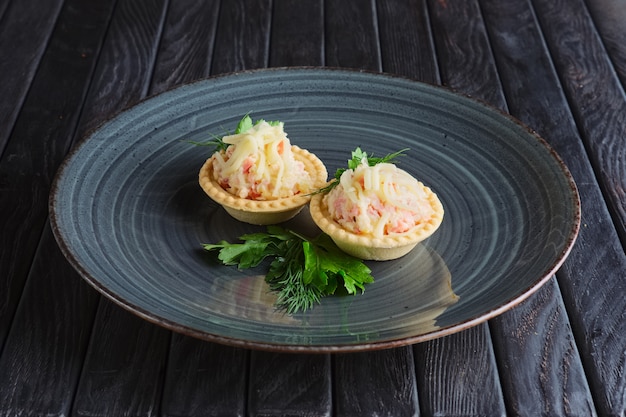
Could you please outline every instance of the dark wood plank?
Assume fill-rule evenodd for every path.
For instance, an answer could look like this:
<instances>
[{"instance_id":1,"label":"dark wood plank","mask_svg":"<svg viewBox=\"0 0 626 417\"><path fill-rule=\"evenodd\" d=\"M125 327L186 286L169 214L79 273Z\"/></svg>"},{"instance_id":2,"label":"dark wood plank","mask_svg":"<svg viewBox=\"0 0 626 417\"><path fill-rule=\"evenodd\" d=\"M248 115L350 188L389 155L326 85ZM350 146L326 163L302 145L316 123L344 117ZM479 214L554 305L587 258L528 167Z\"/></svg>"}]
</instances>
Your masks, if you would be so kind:
<instances>
[{"instance_id":1,"label":"dark wood plank","mask_svg":"<svg viewBox=\"0 0 626 417\"><path fill-rule=\"evenodd\" d=\"M147 95L149 88L166 9L166 0L144 0L138 1L120 0L117 4L102 53L82 115L78 136L82 137L117 113L136 103Z\"/></svg>"},{"instance_id":2,"label":"dark wood plank","mask_svg":"<svg viewBox=\"0 0 626 417\"><path fill-rule=\"evenodd\" d=\"M377 71L381 71L381 64L380 47L378 39L378 27L375 4L373 0L357 0L348 2L344 0L327 0L324 4L326 47L325 53L326 57L326 65L336 67L343 67L356 68Z\"/></svg>"},{"instance_id":3,"label":"dark wood plank","mask_svg":"<svg viewBox=\"0 0 626 417\"><path fill-rule=\"evenodd\" d=\"M476 0L463 2L428 0L435 42L441 77L442 84L461 91L465 94L479 98L498 108L506 107L493 58L485 25L481 15L480 7Z\"/></svg>"},{"instance_id":4,"label":"dark wood plank","mask_svg":"<svg viewBox=\"0 0 626 417\"><path fill-rule=\"evenodd\" d=\"M249 355L248 351L206 342L177 334L173 334L167 361L167 369L161 406L161 414L167 416L205 416L209 415L230 416L244 416L246 408L249 365ZM192 1L179 1L170 3L155 67L150 95L182 83L186 83L208 75L212 60L212 55L219 12L219 1L200 2Z\"/></svg>"},{"instance_id":5,"label":"dark wood plank","mask_svg":"<svg viewBox=\"0 0 626 417\"><path fill-rule=\"evenodd\" d=\"M149 416L158 414L161 400L165 363L170 336L170 332L160 327L152 325L102 297L93 329L93 333L77 390L72 415L89 417L118 415L131 416Z\"/></svg>"},{"instance_id":6,"label":"dark wood plank","mask_svg":"<svg viewBox=\"0 0 626 417\"><path fill-rule=\"evenodd\" d=\"M409 0L401 2L390 0L380 0L376 2L380 37L380 45L382 60L382 68L384 72L402 75L424 82L435 84L440 84L439 71L435 55L429 16L426 2L422 0Z\"/></svg>"},{"instance_id":7,"label":"dark wood plank","mask_svg":"<svg viewBox=\"0 0 626 417\"><path fill-rule=\"evenodd\" d=\"M198 1L192 0L170 2L150 89L150 94L156 94L174 86L208 76L211 62L219 12L219 0Z\"/></svg>"},{"instance_id":8,"label":"dark wood plank","mask_svg":"<svg viewBox=\"0 0 626 417\"><path fill-rule=\"evenodd\" d=\"M416 378L412 347L407 347L388 350L338 355L334 356L335 384L335 396L336 412L338 416L346 417L379 416L401 417L406 416L416 416L420 414L418 399Z\"/></svg>"},{"instance_id":9,"label":"dark wood plank","mask_svg":"<svg viewBox=\"0 0 626 417\"><path fill-rule=\"evenodd\" d=\"M271 19L271 0L232 0L223 2L221 6L211 69L212 75L248 69L263 68L267 66L269 59L269 44L270 40L269 31Z\"/></svg>"},{"instance_id":10,"label":"dark wood plank","mask_svg":"<svg viewBox=\"0 0 626 417\"><path fill-rule=\"evenodd\" d=\"M0 415L69 415L74 391L80 372L98 299L97 294L73 270L59 251L49 228L46 228L26 285L22 299L0 360Z\"/></svg>"},{"instance_id":11,"label":"dark wood plank","mask_svg":"<svg viewBox=\"0 0 626 417\"><path fill-rule=\"evenodd\" d=\"M330 367L330 355L285 354L259 351L251 351L248 415L260 417L265 416L285 417L290 416L330 416L332 412L331 382Z\"/></svg>"},{"instance_id":12,"label":"dark wood plank","mask_svg":"<svg viewBox=\"0 0 626 417\"><path fill-rule=\"evenodd\" d=\"M565 264L557 274L558 281L584 366L584 370L567 369L569 380L565 381L562 368L551 370L543 377L553 379L552 389L562 389L564 393L576 391L566 384L578 383L578 405L583 413L588 407L583 377L588 379L594 402L600 415L623 409L624 380L619 378L606 378L615 367L623 366L624 341L614 338L614 334L625 334L624 317L626 310L621 272L626 270L626 258L605 205L571 111L561 85L548 52L527 47L528 39L534 37L539 44L542 37L549 39L546 28L551 32L564 30L562 24L554 22L547 26L542 23L543 33L519 23L534 18L535 12L528 3L514 2L505 3L485 0L483 8L493 34L492 41L511 113L530 125L548 140L569 167L578 186L581 196L583 223L577 242ZM576 19L567 15L567 8L555 12L568 21L567 28L571 28ZM568 363L569 348L565 345L561 348L562 356L558 363ZM608 391L621 398L616 403L614 398L606 397ZM575 413L574 409L568 411L566 403L560 413ZM556 399L559 393L551 393ZM551 46L552 58L555 50ZM603 382L600 375L606 375ZM538 393L543 389L538 385ZM543 410L550 406L545 404Z\"/></svg>"},{"instance_id":13,"label":"dark wood plank","mask_svg":"<svg viewBox=\"0 0 626 417\"><path fill-rule=\"evenodd\" d=\"M535 415L532 410L548 410L555 415L566 415L570 410L567 405L560 409L555 409L559 402L553 402L552 398L574 398L577 402L575 409L580 405L587 411L591 402L581 363L572 359L570 352L577 352L566 316L553 317L553 308L565 309L557 291L542 289L536 299L544 302L524 304L506 314L504 318L491 322L492 335L498 354L498 361L507 404L520 404L519 398L533 393L536 400L529 406L530 410L513 409L514 415ZM482 28L483 36L474 38L473 47L460 42L458 36L445 43L442 38L438 44L438 51L444 49L452 52L442 54L458 74L466 72L460 79L456 78L451 86L483 99L504 110L508 108L505 101L491 50L487 42L486 32ZM506 51L515 54L526 54L526 62L535 62L527 55L544 53L541 40L528 34L538 30L536 22L523 18L520 8L510 2L503 4L492 3L482 6L488 23L497 21L498 27L489 26L489 34L498 41L507 42ZM554 363L574 362L567 372L571 379L563 383L563 369L538 363L536 359L546 355L559 360ZM432 5L436 16L447 15L451 7L460 7L456 4L438 2ZM538 338L516 330L522 323L533 328L544 344L531 343ZM517 63L517 79L532 79L534 74L525 71L528 66ZM514 343L528 348L513 355L498 346L508 346ZM465 91L463 77L482 81L473 90ZM483 56L482 63L472 63L462 56L466 54L474 57ZM505 83L503 90L515 97L517 92L510 92L518 85ZM467 68L478 68L485 76L471 71L467 72ZM541 323L550 323L553 327L540 327ZM522 116L519 108L515 108L517 117ZM497 18L487 19L500 11ZM512 45L516 38L521 45ZM535 322L528 322L530 316L535 318ZM511 334L520 339L511 340ZM536 120L526 117L527 122ZM463 7L470 7L466 1ZM456 19L457 24L464 19ZM527 108L529 112L537 109ZM537 93L544 91L536 88ZM547 386L551 391L545 392ZM502 68L498 66L502 75Z\"/></svg>"},{"instance_id":14,"label":"dark wood plank","mask_svg":"<svg viewBox=\"0 0 626 417\"><path fill-rule=\"evenodd\" d=\"M26 1L15 1L1 5L4 10L0 22L0 74L2 74L2 92L3 98L0 102L0 156L5 146L41 58L63 2L59 0L48 1L43 3ZM37 30L23 30L26 28L37 28Z\"/></svg>"},{"instance_id":15,"label":"dark wood plank","mask_svg":"<svg viewBox=\"0 0 626 417\"><path fill-rule=\"evenodd\" d=\"M586 3L594 22L623 86L626 86L626 41L626 8L623 1L619 0L587 0Z\"/></svg>"},{"instance_id":16,"label":"dark wood plank","mask_svg":"<svg viewBox=\"0 0 626 417\"><path fill-rule=\"evenodd\" d=\"M107 415L151 415L158 412L165 370L165 362L170 340L170 333L137 317L102 298L98 311L91 341L73 406L73 413L80 416ZM147 95L166 10L166 1L156 0L128 1L123 0L117 3L84 109L78 131L80 136L128 105L129 106Z\"/></svg>"},{"instance_id":17,"label":"dark wood plank","mask_svg":"<svg viewBox=\"0 0 626 417\"><path fill-rule=\"evenodd\" d=\"M174 417L181 416L191 417L196 416L245 416L247 397L249 351L201 341L177 334L173 334L161 407L161 415Z\"/></svg>"},{"instance_id":18,"label":"dark wood plank","mask_svg":"<svg viewBox=\"0 0 626 417\"><path fill-rule=\"evenodd\" d=\"M0 161L0 185L3 201L12 203L1 205L0 226L3 230L0 263L0 291L2 302L0 321L0 340L3 344L12 318L12 330L6 341L0 362L0 415L68 415L90 332L93 317L98 298L95 292L78 277L60 254L49 230L44 227L47 214L47 198L53 174L69 147L83 101L112 9L112 2L101 2L96 6L83 1L70 0L65 3L10 139L5 156ZM43 237L35 253L43 229ZM14 311L19 299L19 310ZM28 275L26 288L23 283Z\"/></svg>"},{"instance_id":19,"label":"dark wood plank","mask_svg":"<svg viewBox=\"0 0 626 417\"><path fill-rule=\"evenodd\" d=\"M494 347L500 363L500 374L509 415L514 416L536 416L540 415L561 416L595 416L595 409L581 364L580 357L555 279L550 281L513 313L506 313L492 320L492 328L497 335L494 339ZM528 352L532 352L534 360L528 360Z\"/></svg>"},{"instance_id":20,"label":"dark wood plank","mask_svg":"<svg viewBox=\"0 0 626 417\"><path fill-rule=\"evenodd\" d=\"M3 344L14 313L48 214L47 201L53 175L70 145L99 49L112 9L112 2L101 2L96 6L80 0L66 2L18 118L4 153L0 159L0 193L4 204L0 205L0 316L0 348ZM4 105L12 105L13 96L1 94L0 101Z\"/></svg>"},{"instance_id":21,"label":"dark wood plank","mask_svg":"<svg viewBox=\"0 0 626 417\"><path fill-rule=\"evenodd\" d=\"M488 326L477 326L472 329L428 342L415 345L414 352L417 371L417 381L422 411L426 416L505 416L506 412L490 338Z\"/></svg>"},{"instance_id":22,"label":"dark wood plank","mask_svg":"<svg viewBox=\"0 0 626 417\"><path fill-rule=\"evenodd\" d=\"M547 41L566 93L570 100L572 109L582 134L610 209L615 218L615 226L623 242L626 242L626 168L624 162L626 158L626 147L623 142L626 135L626 94L622 85L616 75L614 66L606 53L601 40L582 0L572 2L562 1L548 2L538 1L534 4Z\"/></svg>"},{"instance_id":23,"label":"dark wood plank","mask_svg":"<svg viewBox=\"0 0 626 417\"><path fill-rule=\"evenodd\" d=\"M269 66L320 66L324 64L324 36L323 13L324 9L322 0L311 0L304 2L297 0L274 0L273 9Z\"/></svg>"}]
</instances>

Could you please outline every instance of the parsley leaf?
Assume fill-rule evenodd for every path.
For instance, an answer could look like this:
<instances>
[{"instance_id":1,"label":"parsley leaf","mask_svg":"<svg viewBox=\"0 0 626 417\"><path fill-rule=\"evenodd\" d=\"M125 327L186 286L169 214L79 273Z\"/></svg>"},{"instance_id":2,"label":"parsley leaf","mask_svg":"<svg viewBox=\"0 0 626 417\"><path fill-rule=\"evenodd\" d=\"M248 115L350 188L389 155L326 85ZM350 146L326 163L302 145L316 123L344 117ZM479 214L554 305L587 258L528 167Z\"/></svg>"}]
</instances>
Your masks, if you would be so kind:
<instances>
[{"instance_id":1,"label":"parsley leaf","mask_svg":"<svg viewBox=\"0 0 626 417\"><path fill-rule=\"evenodd\" d=\"M314 241L314 249L318 255L317 272L326 276L326 287L333 290L328 293L334 293L338 285L342 284L349 294L355 294L359 291L364 291L364 285L373 282L370 269L359 259L347 255L338 249L336 245L328 235L324 234L320 234Z\"/></svg>"},{"instance_id":2,"label":"parsley leaf","mask_svg":"<svg viewBox=\"0 0 626 417\"><path fill-rule=\"evenodd\" d=\"M218 258L224 265L235 265L242 269L258 266L265 258L272 258L265 280L271 290L277 293L276 307L290 314L309 309L320 302L322 297L336 293L338 288L344 288L349 295L364 291L365 284L375 281L369 268L360 260L342 252L329 237L323 233L312 239L303 236L293 231L277 226L267 226L267 231L240 236L241 243L232 243L221 241L215 244L203 244L204 249L208 251L218 251Z\"/></svg>"},{"instance_id":3,"label":"parsley leaf","mask_svg":"<svg viewBox=\"0 0 626 417\"><path fill-rule=\"evenodd\" d=\"M251 117L247 113L239 122L235 131L235 134L238 134L246 132L248 130L253 127L253 123Z\"/></svg>"}]
</instances>

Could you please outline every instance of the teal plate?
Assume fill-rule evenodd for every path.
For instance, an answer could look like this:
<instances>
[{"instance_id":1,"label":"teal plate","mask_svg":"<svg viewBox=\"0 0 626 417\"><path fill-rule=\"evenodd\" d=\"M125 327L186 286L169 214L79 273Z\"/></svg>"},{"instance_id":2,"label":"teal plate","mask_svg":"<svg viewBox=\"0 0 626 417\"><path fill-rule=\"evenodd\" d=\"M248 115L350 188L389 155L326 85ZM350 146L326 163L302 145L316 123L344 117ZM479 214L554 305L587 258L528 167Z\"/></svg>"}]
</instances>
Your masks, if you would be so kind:
<instances>
[{"instance_id":1,"label":"teal plate","mask_svg":"<svg viewBox=\"0 0 626 417\"><path fill-rule=\"evenodd\" d=\"M337 352L386 348L424 341L466 329L510 309L538 289L560 267L574 243L580 225L580 206L576 187L566 167L545 141L514 119L486 105L446 89L395 76L336 69L296 68L247 71L203 80L154 96L123 112L94 131L72 150L57 174L50 197L51 224L61 250L83 278L116 303L150 321L190 336L241 347L294 352ZM375 279L360 296L329 296L311 310L290 316L274 309L274 295L268 291L261 268L242 271L216 263L200 246L224 239L234 241L242 234L262 229L234 221L202 192L196 177L210 149L191 145L188 141L205 141L236 126L239 119L249 111L254 119L282 120L292 143L312 151L325 163L330 174L343 165L357 146L378 156L409 147L399 166L429 186L439 195L445 210L444 222L436 233L403 258L385 262L369 262ZM306 209L288 225L314 236L317 232Z\"/></svg>"}]
</instances>

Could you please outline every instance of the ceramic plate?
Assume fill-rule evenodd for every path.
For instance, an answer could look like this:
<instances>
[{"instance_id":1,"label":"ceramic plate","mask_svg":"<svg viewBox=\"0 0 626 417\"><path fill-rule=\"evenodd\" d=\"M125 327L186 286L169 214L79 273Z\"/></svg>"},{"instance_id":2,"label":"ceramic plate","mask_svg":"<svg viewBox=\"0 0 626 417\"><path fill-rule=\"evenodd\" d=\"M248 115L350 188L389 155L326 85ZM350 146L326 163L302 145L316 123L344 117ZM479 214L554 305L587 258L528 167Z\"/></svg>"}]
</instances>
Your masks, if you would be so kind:
<instances>
[{"instance_id":1,"label":"ceramic plate","mask_svg":"<svg viewBox=\"0 0 626 417\"><path fill-rule=\"evenodd\" d=\"M563 263L577 235L581 213L576 188L567 169L545 142L517 121L488 106L448 90L394 76L335 69L298 68L250 71L202 80L148 99L108 121L75 147L58 172L50 198L52 229L65 256L85 279L113 301L144 318L178 332L213 341L242 347L287 351L332 352L385 348L423 341L465 329L509 309L538 289ZM363 295L327 297L311 311L290 316L274 309L274 295L268 292L261 267L244 271L217 264L200 246L223 239L234 241L242 234L264 229L236 222L204 194L197 182L198 172L210 149L191 145L189 141L202 142L233 129L246 112L257 118L283 121L292 143L312 151L325 163L330 174L345 163L356 146L379 156L409 147L398 165L432 188L443 203L446 215L439 230L405 257L393 261L368 263L375 278ZM306 209L288 225L311 235L318 233Z\"/></svg>"}]
</instances>

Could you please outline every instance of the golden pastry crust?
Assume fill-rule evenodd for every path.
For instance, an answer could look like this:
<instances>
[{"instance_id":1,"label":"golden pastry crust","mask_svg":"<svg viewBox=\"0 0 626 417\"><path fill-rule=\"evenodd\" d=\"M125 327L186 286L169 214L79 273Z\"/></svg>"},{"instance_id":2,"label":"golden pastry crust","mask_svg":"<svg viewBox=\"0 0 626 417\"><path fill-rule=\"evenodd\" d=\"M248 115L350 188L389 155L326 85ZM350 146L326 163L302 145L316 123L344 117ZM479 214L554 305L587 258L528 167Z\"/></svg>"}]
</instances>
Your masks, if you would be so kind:
<instances>
[{"instance_id":1,"label":"golden pastry crust","mask_svg":"<svg viewBox=\"0 0 626 417\"><path fill-rule=\"evenodd\" d=\"M405 233L386 235L380 238L369 235L352 233L344 228L332 218L324 201L324 194L314 195L310 203L310 212L314 221L322 231L330 236L340 249L347 253L360 259L381 261L395 259L405 255L409 252L419 243L434 233L442 222L444 214L443 206L437 196L430 189L419 182L420 187L424 190L433 212L429 219L418 224Z\"/></svg>"},{"instance_id":2,"label":"golden pastry crust","mask_svg":"<svg viewBox=\"0 0 626 417\"><path fill-rule=\"evenodd\" d=\"M300 194L273 200L256 200L240 198L224 190L215 179L213 172L213 155L206 160L199 173L199 184L209 197L222 206L231 216L240 221L257 225L267 225L283 222L295 216L310 201L311 196L307 194ZM291 149L296 160L301 161L304 165L305 169L314 180L313 191L323 186L326 182L328 174L325 166L320 159L308 151L292 144Z\"/></svg>"}]
</instances>

